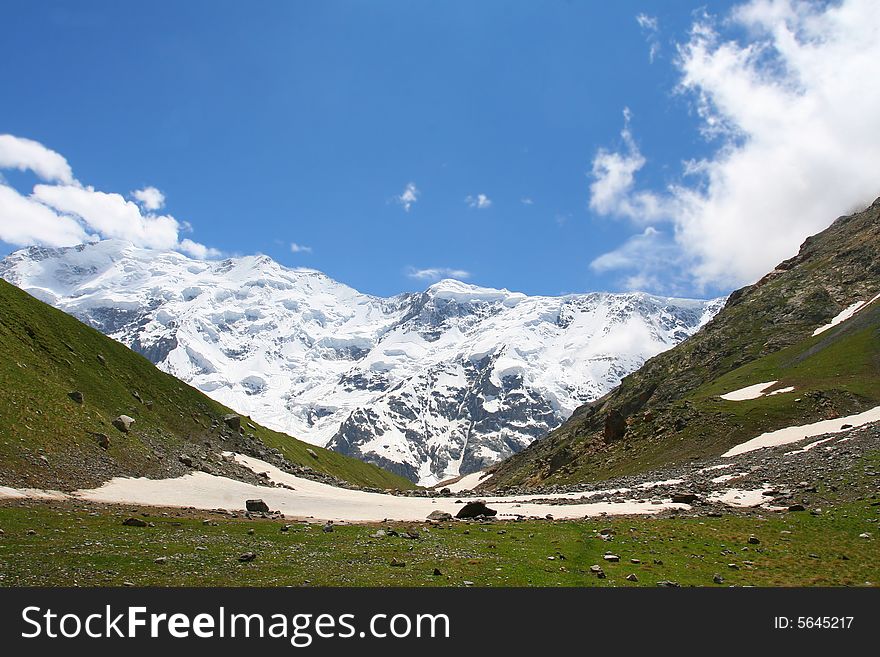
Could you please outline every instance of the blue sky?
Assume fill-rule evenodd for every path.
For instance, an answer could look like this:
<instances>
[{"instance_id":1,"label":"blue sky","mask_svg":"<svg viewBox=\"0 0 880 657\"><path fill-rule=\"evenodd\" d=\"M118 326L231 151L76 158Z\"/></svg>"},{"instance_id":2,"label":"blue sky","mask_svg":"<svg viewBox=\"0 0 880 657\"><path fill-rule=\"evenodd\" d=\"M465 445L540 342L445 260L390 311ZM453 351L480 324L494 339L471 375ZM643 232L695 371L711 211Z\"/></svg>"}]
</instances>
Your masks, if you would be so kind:
<instances>
[{"instance_id":1,"label":"blue sky","mask_svg":"<svg viewBox=\"0 0 880 657\"><path fill-rule=\"evenodd\" d=\"M229 255L262 252L289 266L313 267L364 292L385 295L423 288L445 270L476 284L542 294L630 288L702 296L728 291L780 260L806 235L873 194L871 179L844 191L827 216L784 225L766 239L770 253L742 270L724 261L711 215L736 227L739 217L778 212L774 204L756 211L730 200L733 183L713 194L714 169L695 174L683 162L696 160L732 176L729 150L744 143L781 141L770 125L756 128L724 82L740 73L760 93L760 71L780 75L771 27L786 24L809 45L807 11L779 12L791 3L754 2L752 15L730 21L730 5L704 2L480 2L87 2L5 2L2 10L0 133L34 141L65 158L78 185L131 198L132 191L155 186L165 202L139 205L143 215L172 215L184 237ZM9 155L0 180L26 198L41 178L35 167ZM729 64L720 45L735 38L739 54L758 42L768 47L761 57ZM10 229L0 235L6 253L31 239ZM72 206L43 190L38 201L68 215ZM836 5L815 5L811 12L831 25ZM681 184L701 198L699 207L682 205ZM842 144L845 118L828 130ZM413 203L400 199L410 183L418 190ZM700 26L716 30L699 49ZM870 102L858 119L873 127ZM606 194L590 186L604 179Z\"/></svg>"}]
</instances>

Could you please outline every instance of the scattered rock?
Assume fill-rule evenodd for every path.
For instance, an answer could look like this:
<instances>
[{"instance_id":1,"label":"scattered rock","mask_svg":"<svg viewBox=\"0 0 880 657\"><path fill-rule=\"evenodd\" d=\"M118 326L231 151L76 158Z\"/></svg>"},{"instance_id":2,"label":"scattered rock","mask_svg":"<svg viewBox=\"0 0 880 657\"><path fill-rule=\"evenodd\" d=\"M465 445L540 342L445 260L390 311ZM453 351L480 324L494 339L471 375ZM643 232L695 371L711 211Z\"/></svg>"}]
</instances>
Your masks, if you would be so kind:
<instances>
[{"instance_id":1,"label":"scattered rock","mask_svg":"<svg viewBox=\"0 0 880 657\"><path fill-rule=\"evenodd\" d=\"M110 447L111 443L111 439L108 435L101 433L93 433L92 436L97 441L98 446L106 450Z\"/></svg>"},{"instance_id":2,"label":"scattered rock","mask_svg":"<svg viewBox=\"0 0 880 657\"><path fill-rule=\"evenodd\" d=\"M390 562L390 566L395 567L405 567L406 563L395 558L392 558Z\"/></svg>"},{"instance_id":3,"label":"scattered rock","mask_svg":"<svg viewBox=\"0 0 880 657\"><path fill-rule=\"evenodd\" d=\"M248 535L253 535L255 534L255 530L253 528L249 528L247 532Z\"/></svg>"},{"instance_id":4,"label":"scattered rock","mask_svg":"<svg viewBox=\"0 0 880 657\"><path fill-rule=\"evenodd\" d=\"M656 583L657 587L676 587L674 588L680 587L680 584L676 582L668 580L663 580Z\"/></svg>"},{"instance_id":5,"label":"scattered rock","mask_svg":"<svg viewBox=\"0 0 880 657\"><path fill-rule=\"evenodd\" d=\"M713 577L713 582L716 584L721 584L725 581L723 576L719 574L715 574Z\"/></svg>"},{"instance_id":6,"label":"scattered rock","mask_svg":"<svg viewBox=\"0 0 880 657\"><path fill-rule=\"evenodd\" d=\"M805 506L801 504L791 504L787 509L787 511L791 512L795 512L804 511L806 510Z\"/></svg>"},{"instance_id":7,"label":"scattered rock","mask_svg":"<svg viewBox=\"0 0 880 657\"><path fill-rule=\"evenodd\" d=\"M747 539L747 543L754 545L760 544L760 541L756 536L752 535Z\"/></svg>"},{"instance_id":8,"label":"scattered rock","mask_svg":"<svg viewBox=\"0 0 880 657\"><path fill-rule=\"evenodd\" d=\"M242 554L238 558L238 562L249 562L254 561L257 555L253 552L247 552Z\"/></svg>"},{"instance_id":9,"label":"scattered rock","mask_svg":"<svg viewBox=\"0 0 880 657\"><path fill-rule=\"evenodd\" d=\"M223 421L226 425L228 427L234 431L240 430L241 426L241 419L239 415L235 414L228 414L223 416Z\"/></svg>"},{"instance_id":10,"label":"scattered rock","mask_svg":"<svg viewBox=\"0 0 880 657\"><path fill-rule=\"evenodd\" d=\"M605 561L613 563L616 563L620 561L620 557L618 555L610 554L605 554L603 557Z\"/></svg>"},{"instance_id":11,"label":"scattered rock","mask_svg":"<svg viewBox=\"0 0 880 657\"><path fill-rule=\"evenodd\" d=\"M332 522L329 521L323 526L322 531L326 533L330 533L334 531L334 527L332 523Z\"/></svg>"},{"instance_id":12,"label":"scattered rock","mask_svg":"<svg viewBox=\"0 0 880 657\"><path fill-rule=\"evenodd\" d=\"M611 409L606 416L604 426L604 439L606 443L617 441L623 437L627 429L626 418L616 409Z\"/></svg>"},{"instance_id":13,"label":"scattered rock","mask_svg":"<svg viewBox=\"0 0 880 657\"><path fill-rule=\"evenodd\" d=\"M247 511L252 512L257 512L268 513L269 509L268 505L261 499L253 499L249 500L246 500L246 507Z\"/></svg>"},{"instance_id":14,"label":"scattered rock","mask_svg":"<svg viewBox=\"0 0 880 657\"><path fill-rule=\"evenodd\" d=\"M310 448L306 448L306 451L312 458L317 459L318 457L317 453L312 449Z\"/></svg>"},{"instance_id":15,"label":"scattered rock","mask_svg":"<svg viewBox=\"0 0 880 657\"><path fill-rule=\"evenodd\" d=\"M106 358L101 354L97 354L96 358L101 365L106 367Z\"/></svg>"},{"instance_id":16,"label":"scattered rock","mask_svg":"<svg viewBox=\"0 0 880 657\"><path fill-rule=\"evenodd\" d=\"M124 526L141 527L146 527L148 526L147 522L139 518L135 517L130 517L125 519L122 523Z\"/></svg>"},{"instance_id":17,"label":"scattered rock","mask_svg":"<svg viewBox=\"0 0 880 657\"><path fill-rule=\"evenodd\" d=\"M443 573L441 572L439 568L434 568L432 574L434 576L442 576Z\"/></svg>"},{"instance_id":18,"label":"scattered rock","mask_svg":"<svg viewBox=\"0 0 880 657\"><path fill-rule=\"evenodd\" d=\"M126 415L120 415L112 421L113 426L123 433L128 433L135 422L134 418Z\"/></svg>"},{"instance_id":19,"label":"scattered rock","mask_svg":"<svg viewBox=\"0 0 880 657\"><path fill-rule=\"evenodd\" d=\"M465 518L475 518L479 516L493 516L497 515L497 511L486 506L485 501L473 501L465 504L458 512L455 517L460 519Z\"/></svg>"},{"instance_id":20,"label":"scattered rock","mask_svg":"<svg viewBox=\"0 0 880 657\"><path fill-rule=\"evenodd\" d=\"M68 397L75 402L82 405L84 398L83 393L80 391L72 391L68 393Z\"/></svg>"},{"instance_id":21,"label":"scattered rock","mask_svg":"<svg viewBox=\"0 0 880 657\"><path fill-rule=\"evenodd\" d=\"M179 462L184 465L188 467L194 467L194 462L193 458L185 454L181 454L178 458Z\"/></svg>"},{"instance_id":22,"label":"scattered rock","mask_svg":"<svg viewBox=\"0 0 880 657\"><path fill-rule=\"evenodd\" d=\"M163 556L162 556L155 559L154 560L155 564L163 565L167 563L167 557Z\"/></svg>"},{"instance_id":23,"label":"scattered rock","mask_svg":"<svg viewBox=\"0 0 880 657\"><path fill-rule=\"evenodd\" d=\"M428 520L443 521L451 521L454 517L449 513L437 510L430 513L427 517Z\"/></svg>"},{"instance_id":24,"label":"scattered rock","mask_svg":"<svg viewBox=\"0 0 880 657\"><path fill-rule=\"evenodd\" d=\"M690 492L678 492L671 495L671 501L674 503L680 503L689 504L699 499L699 496L697 494Z\"/></svg>"},{"instance_id":25,"label":"scattered rock","mask_svg":"<svg viewBox=\"0 0 880 657\"><path fill-rule=\"evenodd\" d=\"M628 581L634 582L638 582L639 580L636 574L632 573L631 573L624 578Z\"/></svg>"}]
</instances>

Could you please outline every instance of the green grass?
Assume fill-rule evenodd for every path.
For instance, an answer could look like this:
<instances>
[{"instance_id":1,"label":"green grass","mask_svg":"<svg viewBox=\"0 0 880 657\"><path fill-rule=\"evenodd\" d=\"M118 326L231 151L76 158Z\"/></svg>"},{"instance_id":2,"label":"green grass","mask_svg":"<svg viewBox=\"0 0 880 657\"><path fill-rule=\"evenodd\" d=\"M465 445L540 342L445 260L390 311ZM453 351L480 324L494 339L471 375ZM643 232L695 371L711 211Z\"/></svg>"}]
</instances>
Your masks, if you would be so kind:
<instances>
[{"instance_id":1,"label":"green grass","mask_svg":"<svg viewBox=\"0 0 880 657\"><path fill-rule=\"evenodd\" d=\"M0 281L0 422L0 484L70 489L99 483L115 475L167 477L169 460L159 456L204 448L206 439L218 450L223 447L218 435L210 430L211 422L233 411L155 367L148 360L70 316L39 301L4 281ZM355 484L384 488L414 488L412 482L377 467L340 454L312 446L243 418L243 428L268 446L279 449L290 462L309 466ZM125 436L110 424L121 413L135 418L134 430ZM93 433L110 435L112 443L107 451L98 446ZM82 391L85 400L81 405L68 398L68 391ZM306 452L309 447L317 454L317 459Z\"/></svg>"},{"instance_id":2,"label":"green grass","mask_svg":"<svg viewBox=\"0 0 880 657\"><path fill-rule=\"evenodd\" d=\"M429 527L418 524L393 524L398 531L418 530L418 540L396 537L371 538L378 526L339 526L329 534L316 525L293 524L288 532L281 532L283 521L234 519L206 514L180 512L180 517L162 515L156 510L145 517L156 526L139 528L120 524L131 510L38 503L0 507L0 586L66 585L119 586L127 583L150 586L344 586L462 586L467 580L478 586L653 586L666 579L686 586L712 586L715 573L724 577L723 585L785 586L859 586L880 584L877 539L858 538L862 532L876 532L877 507L861 502L843 505L816 518L807 513L760 515L730 515L718 518L618 518L584 522L543 522L448 523ZM600 564L608 577L599 579L589 571L592 564ZM252 563L239 563L238 555L252 551L258 555ZM620 563L605 563L602 555L609 550L620 557ZM612 541L600 540L597 532L606 527L613 531ZM750 535L760 538L758 546L747 543ZM390 566L392 558L405 563L405 567ZM628 574L636 574L638 583L625 580ZM154 563L159 556L168 558L165 564Z\"/></svg>"}]
</instances>

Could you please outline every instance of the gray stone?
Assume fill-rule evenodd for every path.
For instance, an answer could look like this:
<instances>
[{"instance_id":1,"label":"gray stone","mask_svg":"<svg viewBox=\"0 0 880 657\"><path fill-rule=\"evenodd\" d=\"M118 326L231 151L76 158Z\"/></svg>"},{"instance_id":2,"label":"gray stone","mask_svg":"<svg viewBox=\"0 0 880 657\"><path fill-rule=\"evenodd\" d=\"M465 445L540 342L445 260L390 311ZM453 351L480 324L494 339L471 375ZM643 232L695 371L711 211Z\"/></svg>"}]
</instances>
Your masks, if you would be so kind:
<instances>
[{"instance_id":1,"label":"gray stone","mask_svg":"<svg viewBox=\"0 0 880 657\"><path fill-rule=\"evenodd\" d=\"M124 526L141 527L146 527L148 526L147 522L139 518L134 517L130 517L125 519L122 523Z\"/></svg>"},{"instance_id":2,"label":"gray stone","mask_svg":"<svg viewBox=\"0 0 880 657\"><path fill-rule=\"evenodd\" d=\"M113 426L123 433L128 433L135 422L134 418L126 415L120 415L112 421Z\"/></svg>"},{"instance_id":3,"label":"gray stone","mask_svg":"<svg viewBox=\"0 0 880 657\"><path fill-rule=\"evenodd\" d=\"M246 507L247 511L252 512L257 512L268 513L269 509L268 505L261 499L253 499L249 500L246 500Z\"/></svg>"},{"instance_id":4,"label":"gray stone","mask_svg":"<svg viewBox=\"0 0 880 657\"><path fill-rule=\"evenodd\" d=\"M493 516L497 515L497 511L486 506L485 501L473 501L465 504L458 512L455 517L460 519L465 518L475 518L479 516Z\"/></svg>"}]
</instances>

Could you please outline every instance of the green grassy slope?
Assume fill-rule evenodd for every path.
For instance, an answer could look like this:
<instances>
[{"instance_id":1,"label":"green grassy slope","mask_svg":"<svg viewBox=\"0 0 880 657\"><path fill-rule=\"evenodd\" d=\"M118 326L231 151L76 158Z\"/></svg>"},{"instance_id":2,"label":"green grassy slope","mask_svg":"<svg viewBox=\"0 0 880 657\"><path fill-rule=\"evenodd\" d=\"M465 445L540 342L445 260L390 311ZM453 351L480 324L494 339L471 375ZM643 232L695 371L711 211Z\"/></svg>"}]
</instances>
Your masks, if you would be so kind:
<instances>
[{"instance_id":1,"label":"green grassy slope","mask_svg":"<svg viewBox=\"0 0 880 657\"><path fill-rule=\"evenodd\" d=\"M230 448L231 437L224 438L223 416L233 411L155 367L148 360L70 316L39 301L4 281L0 281L0 484L68 489L98 484L116 475L163 477L185 473L177 457L208 449L216 453ZM385 488L413 488L412 482L377 467L337 453L309 445L242 417L243 429L268 447L278 449L289 462L309 467L357 485ZM110 424L121 413L136 419L131 432L125 435ZM99 446L94 433L109 435L111 443L107 450ZM67 395L73 390L83 393L81 405Z\"/></svg>"},{"instance_id":2,"label":"green grassy slope","mask_svg":"<svg viewBox=\"0 0 880 657\"><path fill-rule=\"evenodd\" d=\"M488 486L495 488L573 483L639 472L719 453L764 431L863 411L880 403L880 301L861 311L854 318L814 338L811 333L855 301L872 299L880 290L880 199L865 211L836 220L832 226L805 242L798 255L784 262L756 284L733 293L724 309L702 330L678 346L648 361L640 370L624 378L620 386L603 398L579 408L562 427L496 467ZM796 386L796 393L728 403L717 396L751 384L779 379L778 387ZM618 413L626 431L606 431L607 419Z\"/></svg>"}]
</instances>

